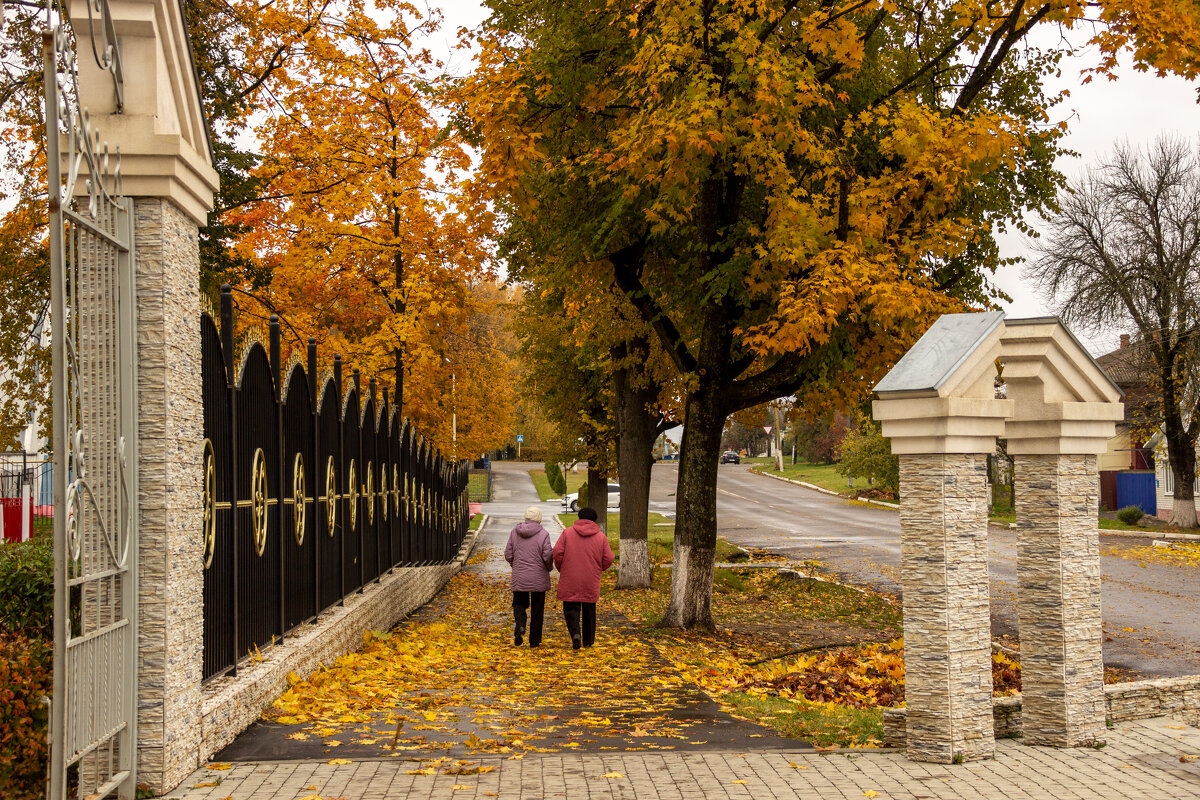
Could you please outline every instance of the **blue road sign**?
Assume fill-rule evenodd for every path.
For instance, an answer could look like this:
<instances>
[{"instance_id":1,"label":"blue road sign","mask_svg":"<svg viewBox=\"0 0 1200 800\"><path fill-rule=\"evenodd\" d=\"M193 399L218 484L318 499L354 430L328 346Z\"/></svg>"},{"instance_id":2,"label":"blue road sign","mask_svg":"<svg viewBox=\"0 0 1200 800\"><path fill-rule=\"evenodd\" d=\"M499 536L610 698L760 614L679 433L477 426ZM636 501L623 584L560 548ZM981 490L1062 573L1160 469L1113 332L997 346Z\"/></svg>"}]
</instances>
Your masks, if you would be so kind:
<instances>
[{"instance_id":1,"label":"blue road sign","mask_svg":"<svg viewBox=\"0 0 1200 800\"><path fill-rule=\"evenodd\" d=\"M518 434L517 437L517 442L519 443L523 443L523 434Z\"/></svg>"}]
</instances>

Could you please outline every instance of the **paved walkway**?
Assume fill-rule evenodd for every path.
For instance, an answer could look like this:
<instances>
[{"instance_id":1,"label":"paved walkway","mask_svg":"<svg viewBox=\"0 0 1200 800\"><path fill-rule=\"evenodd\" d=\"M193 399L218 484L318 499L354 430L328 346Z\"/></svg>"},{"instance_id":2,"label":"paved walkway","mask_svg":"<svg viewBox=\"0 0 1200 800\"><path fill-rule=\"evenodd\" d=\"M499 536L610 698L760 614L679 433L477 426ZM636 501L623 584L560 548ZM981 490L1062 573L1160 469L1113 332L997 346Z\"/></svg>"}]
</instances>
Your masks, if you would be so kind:
<instances>
[{"instance_id":1,"label":"paved walkway","mask_svg":"<svg viewBox=\"0 0 1200 800\"><path fill-rule=\"evenodd\" d=\"M996 759L959 765L918 764L891 750L825 753L786 747L763 748L758 739L710 741L705 749L686 751L577 750L567 753L482 754L441 762L393 757L333 758L247 761L198 770L167 797L185 800L363 800L389 798L662 798L771 798L908 800L918 798L993 798L1011 800L1026 798L1110 798L1160 800L1200 798L1200 759L1200 730L1164 719L1119 724L1108 732L1108 745L1101 749L1060 750L1025 746L1014 740L1000 741ZM500 480L496 502L487 506L495 530L505 533L521 515L530 498L515 481Z\"/></svg>"},{"instance_id":2,"label":"paved walkway","mask_svg":"<svg viewBox=\"0 0 1200 800\"><path fill-rule=\"evenodd\" d=\"M899 753L884 752L831 754L739 751L712 751L692 753L630 753L526 756L518 760L483 756L464 769L481 767L488 771L472 774L415 774L421 765L390 760L368 760L336 765L322 761L243 763L224 771L200 770L168 797L192 800L297 800L307 798L366 800L389 798L523 798L655 798L665 800L736 798L801 798L805 800L913 800L920 798L1039 800L1118 798L1125 800L1181 800L1200 797L1200 762L1181 763L1180 756L1200 754L1200 731L1161 719L1119 724L1109 731L1108 745L1102 749L1061 750L1024 746L1014 739L1000 741L996 759L953 766L912 763Z\"/></svg>"}]
</instances>

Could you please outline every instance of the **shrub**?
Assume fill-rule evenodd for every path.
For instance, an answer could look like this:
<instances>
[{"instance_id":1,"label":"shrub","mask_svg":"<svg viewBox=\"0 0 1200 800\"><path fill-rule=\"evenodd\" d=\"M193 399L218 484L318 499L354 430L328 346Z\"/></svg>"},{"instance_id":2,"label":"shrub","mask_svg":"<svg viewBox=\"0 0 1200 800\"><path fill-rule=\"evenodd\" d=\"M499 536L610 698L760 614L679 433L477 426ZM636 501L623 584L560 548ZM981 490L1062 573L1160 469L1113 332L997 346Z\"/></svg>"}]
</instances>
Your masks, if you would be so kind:
<instances>
[{"instance_id":1,"label":"shrub","mask_svg":"<svg viewBox=\"0 0 1200 800\"><path fill-rule=\"evenodd\" d=\"M1140 507L1131 505L1120 509L1116 513L1116 517L1123 523L1127 525L1136 525L1145 514Z\"/></svg>"},{"instance_id":2,"label":"shrub","mask_svg":"<svg viewBox=\"0 0 1200 800\"><path fill-rule=\"evenodd\" d=\"M842 441L839 453L840 461L836 470L844 476L872 479L877 488L897 494L899 489L899 458L891 453L889 440L882 436L880 429L870 418L863 417L856 428L852 429Z\"/></svg>"},{"instance_id":3,"label":"shrub","mask_svg":"<svg viewBox=\"0 0 1200 800\"><path fill-rule=\"evenodd\" d=\"M45 779L48 755L47 736L49 710L42 698L50 695L52 683L52 645L46 640L21 635L0 633L0 786L7 787L4 796L7 800L39 800L45 795Z\"/></svg>"},{"instance_id":4,"label":"shrub","mask_svg":"<svg viewBox=\"0 0 1200 800\"><path fill-rule=\"evenodd\" d=\"M557 463L553 462L545 462L545 473L551 489L556 494L560 496L566 494L567 485L565 477L561 469Z\"/></svg>"},{"instance_id":5,"label":"shrub","mask_svg":"<svg viewBox=\"0 0 1200 800\"><path fill-rule=\"evenodd\" d=\"M0 630L51 639L53 628L53 542L42 540L0 545Z\"/></svg>"}]
</instances>

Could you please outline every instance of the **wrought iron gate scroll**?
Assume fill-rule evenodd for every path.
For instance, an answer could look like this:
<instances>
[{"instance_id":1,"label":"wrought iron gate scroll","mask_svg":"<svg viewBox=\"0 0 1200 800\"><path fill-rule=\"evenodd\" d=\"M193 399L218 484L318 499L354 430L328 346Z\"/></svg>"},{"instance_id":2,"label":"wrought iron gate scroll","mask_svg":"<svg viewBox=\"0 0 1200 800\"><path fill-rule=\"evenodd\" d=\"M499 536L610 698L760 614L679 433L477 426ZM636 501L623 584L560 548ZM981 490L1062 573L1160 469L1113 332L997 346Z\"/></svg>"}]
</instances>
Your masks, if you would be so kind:
<instances>
[{"instance_id":1,"label":"wrought iron gate scroll","mask_svg":"<svg viewBox=\"0 0 1200 800\"><path fill-rule=\"evenodd\" d=\"M121 195L119 149L110 154L89 122L88 112L80 107L76 57L64 7L58 0L49 4L43 47L49 196L52 303L55 597L54 604L54 671L51 722L50 800L64 800L68 795L133 798L136 784L136 594L137 424L135 408L136 325L132 203ZM80 45L112 79L116 112L123 104L121 61L107 0L87 0L89 42Z\"/></svg>"}]
</instances>

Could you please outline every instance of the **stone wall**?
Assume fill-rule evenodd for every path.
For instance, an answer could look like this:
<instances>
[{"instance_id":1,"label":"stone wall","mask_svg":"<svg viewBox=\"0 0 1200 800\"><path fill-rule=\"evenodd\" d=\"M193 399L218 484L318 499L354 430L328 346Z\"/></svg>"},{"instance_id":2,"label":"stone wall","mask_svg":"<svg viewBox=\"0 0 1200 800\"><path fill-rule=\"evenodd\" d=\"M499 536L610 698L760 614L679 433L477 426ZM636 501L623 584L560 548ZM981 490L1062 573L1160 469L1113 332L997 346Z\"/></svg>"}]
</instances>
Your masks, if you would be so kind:
<instances>
[{"instance_id":1,"label":"stone wall","mask_svg":"<svg viewBox=\"0 0 1200 800\"><path fill-rule=\"evenodd\" d=\"M1166 716L1192 726L1200 725L1200 675L1166 678L1107 685L1104 690L1106 718L1109 723ZM993 698L993 712L996 738L1023 737L1022 710L1022 696ZM905 748L907 708L884 709L884 747Z\"/></svg>"},{"instance_id":2,"label":"stone wall","mask_svg":"<svg viewBox=\"0 0 1200 800\"><path fill-rule=\"evenodd\" d=\"M912 759L948 763L957 758L990 757L994 750L991 713L991 661L986 500L986 455L980 454L900 455L903 603L906 661L906 695L912 711L907 718L908 755Z\"/></svg>"},{"instance_id":3,"label":"stone wall","mask_svg":"<svg viewBox=\"0 0 1200 800\"><path fill-rule=\"evenodd\" d=\"M259 717L264 709L286 689L289 671L303 678L342 655L361 647L364 633L374 630L387 630L431 600L453 575L460 571L475 544L478 532L471 532L454 560L450 564L396 569L362 591L346 598L345 605L326 610L314 621L288 633L282 644L263 652L264 661L240 667L237 675L217 678L204 685L198 727L199 743L187 769L194 770L228 744Z\"/></svg>"},{"instance_id":4,"label":"stone wall","mask_svg":"<svg viewBox=\"0 0 1200 800\"><path fill-rule=\"evenodd\" d=\"M195 323L200 314L197 275L199 255L196 224L174 204L164 199L137 199L134 206L138 328L139 517L138 638L138 780L154 788L177 785L193 768L177 754L196 751L199 743L200 682L202 675L203 608L201 474L203 423L200 340Z\"/></svg>"}]
</instances>

